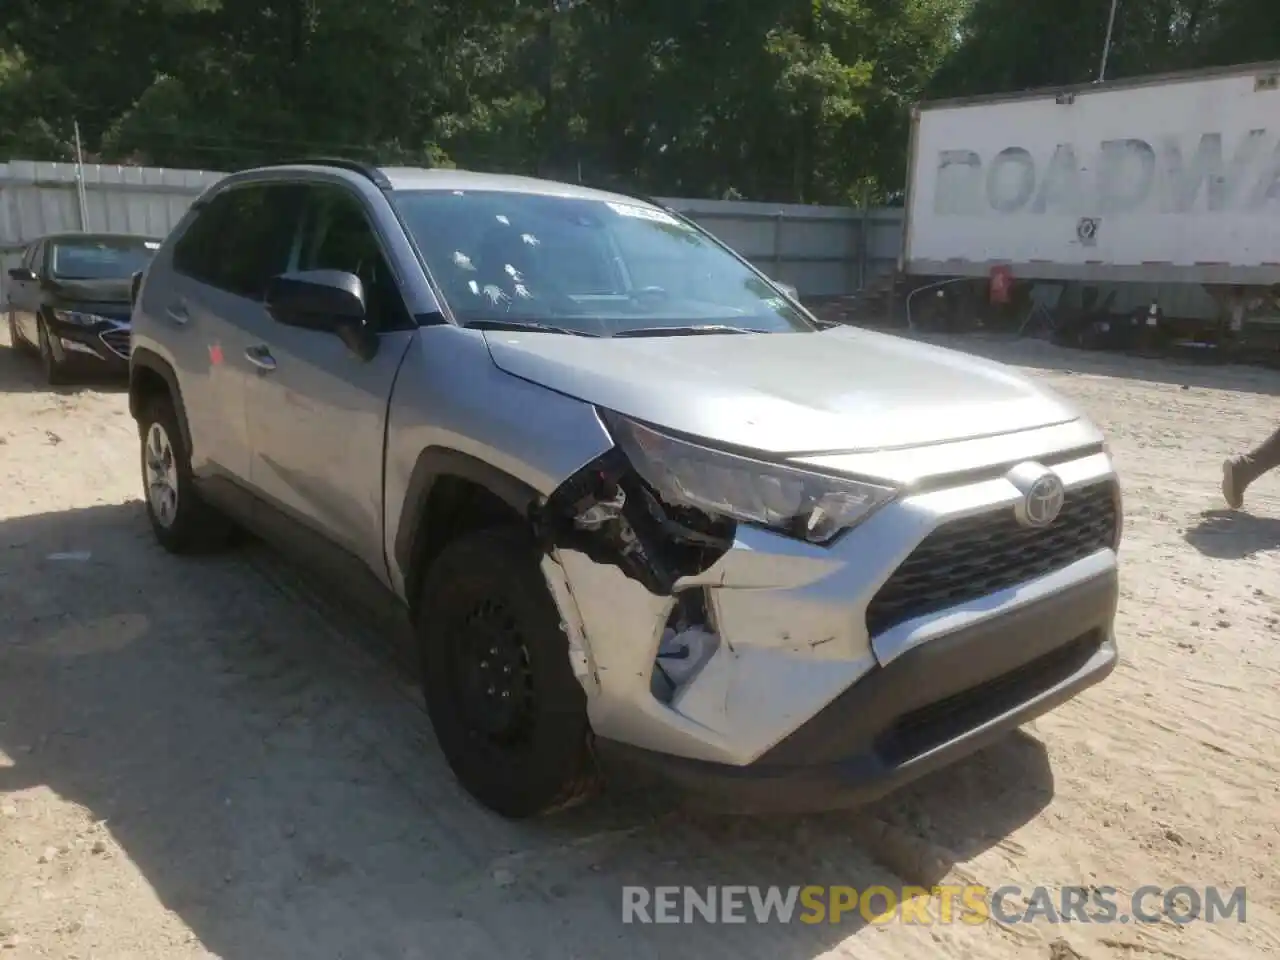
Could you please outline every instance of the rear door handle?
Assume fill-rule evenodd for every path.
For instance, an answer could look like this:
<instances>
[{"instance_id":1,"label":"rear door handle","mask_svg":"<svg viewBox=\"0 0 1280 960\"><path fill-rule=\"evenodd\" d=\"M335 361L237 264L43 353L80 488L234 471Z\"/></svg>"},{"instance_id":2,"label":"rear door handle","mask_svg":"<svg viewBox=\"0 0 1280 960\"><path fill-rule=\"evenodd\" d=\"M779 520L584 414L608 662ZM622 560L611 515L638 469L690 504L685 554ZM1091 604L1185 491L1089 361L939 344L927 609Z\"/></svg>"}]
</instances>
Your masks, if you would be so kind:
<instances>
[{"instance_id":1,"label":"rear door handle","mask_svg":"<svg viewBox=\"0 0 1280 960\"><path fill-rule=\"evenodd\" d=\"M166 311L167 318L172 322L179 325L185 325L189 320L189 315L185 304L178 303L169 306Z\"/></svg>"},{"instance_id":2,"label":"rear door handle","mask_svg":"<svg viewBox=\"0 0 1280 960\"><path fill-rule=\"evenodd\" d=\"M245 349L245 356L254 366L263 371L269 372L276 370L277 364L266 345L256 345Z\"/></svg>"}]
</instances>

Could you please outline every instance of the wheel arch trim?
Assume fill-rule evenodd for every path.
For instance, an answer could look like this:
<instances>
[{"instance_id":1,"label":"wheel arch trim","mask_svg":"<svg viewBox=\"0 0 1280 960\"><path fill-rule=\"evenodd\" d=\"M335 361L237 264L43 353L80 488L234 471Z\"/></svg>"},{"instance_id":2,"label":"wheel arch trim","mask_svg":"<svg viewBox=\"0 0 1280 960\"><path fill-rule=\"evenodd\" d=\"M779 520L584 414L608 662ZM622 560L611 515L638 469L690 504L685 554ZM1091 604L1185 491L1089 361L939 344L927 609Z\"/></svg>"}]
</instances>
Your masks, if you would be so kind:
<instances>
[{"instance_id":1,"label":"wheel arch trim","mask_svg":"<svg viewBox=\"0 0 1280 960\"><path fill-rule=\"evenodd\" d=\"M180 430L182 443L189 456L192 450L190 430L177 375L170 363L153 351L144 347L138 347L132 353L130 359L129 390L129 411L134 420L138 420L142 413L142 394L138 388L140 371L144 371L157 375L165 382L172 401Z\"/></svg>"},{"instance_id":2,"label":"wheel arch trim","mask_svg":"<svg viewBox=\"0 0 1280 960\"><path fill-rule=\"evenodd\" d=\"M411 598L417 586L413 581L424 571L414 570L416 559L431 533L423 529L426 512L436 481L445 476L457 477L482 487L500 499L522 518L529 518L531 508L540 498L538 491L528 483L492 464L453 448L432 446L421 451L411 472L393 543L393 560L404 580L405 591Z\"/></svg>"}]
</instances>

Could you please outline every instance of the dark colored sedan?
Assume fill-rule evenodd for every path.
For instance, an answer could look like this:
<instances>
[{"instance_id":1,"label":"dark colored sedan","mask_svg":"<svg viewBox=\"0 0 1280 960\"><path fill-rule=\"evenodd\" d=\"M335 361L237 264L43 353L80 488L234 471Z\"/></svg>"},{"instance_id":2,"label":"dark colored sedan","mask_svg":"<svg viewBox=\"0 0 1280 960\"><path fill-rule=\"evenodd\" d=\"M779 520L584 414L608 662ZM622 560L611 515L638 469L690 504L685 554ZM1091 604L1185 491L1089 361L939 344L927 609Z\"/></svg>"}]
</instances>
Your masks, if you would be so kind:
<instances>
[{"instance_id":1,"label":"dark colored sedan","mask_svg":"<svg viewBox=\"0 0 1280 960\"><path fill-rule=\"evenodd\" d=\"M155 238L129 235L72 233L46 236L31 242L24 250L20 265L8 271L9 335L15 349L38 352L49 384L65 383L74 365L81 363L112 373L127 373L130 344L131 293L136 277L147 267L161 242Z\"/></svg>"}]
</instances>

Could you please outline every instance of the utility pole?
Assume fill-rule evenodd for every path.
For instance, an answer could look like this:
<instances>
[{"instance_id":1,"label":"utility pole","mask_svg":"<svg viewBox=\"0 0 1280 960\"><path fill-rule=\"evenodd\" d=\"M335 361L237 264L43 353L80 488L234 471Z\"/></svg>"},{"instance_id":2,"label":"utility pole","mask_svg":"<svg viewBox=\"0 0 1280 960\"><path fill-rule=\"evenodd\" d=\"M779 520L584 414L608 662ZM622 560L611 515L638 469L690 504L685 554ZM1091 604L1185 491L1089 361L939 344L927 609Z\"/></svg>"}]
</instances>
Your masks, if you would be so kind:
<instances>
[{"instance_id":1,"label":"utility pole","mask_svg":"<svg viewBox=\"0 0 1280 960\"><path fill-rule=\"evenodd\" d=\"M75 153L75 178L80 221L80 232L88 232L88 220L87 197L84 178L84 170L81 140L78 121L73 121Z\"/></svg>"},{"instance_id":2,"label":"utility pole","mask_svg":"<svg viewBox=\"0 0 1280 960\"><path fill-rule=\"evenodd\" d=\"M543 107L539 125L539 175L557 178L569 176L567 169L568 160L562 111L556 99L556 86L555 81L558 56L558 37L559 23L568 12L576 6L579 0L543 0L546 4L541 13L541 33L540 42L543 60L541 82L543 98Z\"/></svg>"},{"instance_id":3,"label":"utility pole","mask_svg":"<svg viewBox=\"0 0 1280 960\"><path fill-rule=\"evenodd\" d=\"M557 0L550 0L542 13L541 35L542 53L544 59L542 80L543 110L540 127L539 176L554 176L552 169L556 152L558 131L556 105L554 101L554 87L556 51L555 20L559 11Z\"/></svg>"},{"instance_id":4,"label":"utility pole","mask_svg":"<svg viewBox=\"0 0 1280 960\"><path fill-rule=\"evenodd\" d=\"M1112 40L1114 24L1119 0L1111 0L1108 22L1097 82L1100 83L1104 82Z\"/></svg>"}]
</instances>

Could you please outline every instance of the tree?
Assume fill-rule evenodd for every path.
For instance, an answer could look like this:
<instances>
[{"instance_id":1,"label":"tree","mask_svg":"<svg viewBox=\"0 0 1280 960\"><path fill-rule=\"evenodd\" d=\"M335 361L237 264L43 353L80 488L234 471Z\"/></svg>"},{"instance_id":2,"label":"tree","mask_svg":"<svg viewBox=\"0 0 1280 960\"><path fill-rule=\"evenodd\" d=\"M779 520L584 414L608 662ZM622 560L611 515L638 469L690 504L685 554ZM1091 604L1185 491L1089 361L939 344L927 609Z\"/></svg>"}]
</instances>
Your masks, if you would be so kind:
<instances>
[{"instance_id":1,"label":"tree","mask_svg":"<svg viewBox=\"0 0 1280 960\"><path fill-rule=\"evenodd\" d=\"M1096 76L1110 0L1081 0L1068 6L1005 0L595 0L93 0L8 0L0 14L0 153L68 160L76 122L91 158L227 170L269 159L318 154L340 154L394 162L455 163L480 169L552 174L659 194L847 204L897 191L903 185L910 106L919 99L1090 81ZM1120 0L1109 72L1111 77L1280 56L1280 5L1273 0Z\"/></svg>"},{"instance_id":2,"label":"tree","mask_svg":"<svg viewBox=\"0 0 1280 960\"><path fill-rule=\"evenodd\" d=\"M961 41L927 86L930 96L959 96L1088 82L1097 79L1111 0L1082 0L1070 5L1027 4L1011 0L975 0L961 27ZM1119 0L1107 73L1107 79L1280 58L1280 6L1272 0Z\"/></svg>"}]
</instances>

